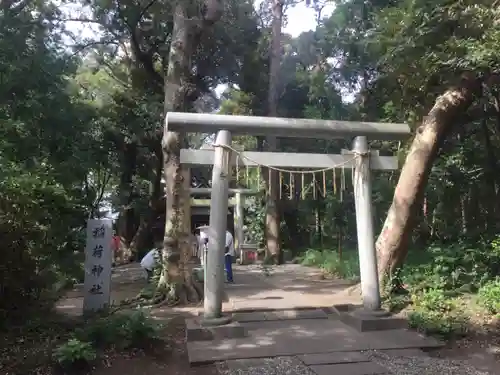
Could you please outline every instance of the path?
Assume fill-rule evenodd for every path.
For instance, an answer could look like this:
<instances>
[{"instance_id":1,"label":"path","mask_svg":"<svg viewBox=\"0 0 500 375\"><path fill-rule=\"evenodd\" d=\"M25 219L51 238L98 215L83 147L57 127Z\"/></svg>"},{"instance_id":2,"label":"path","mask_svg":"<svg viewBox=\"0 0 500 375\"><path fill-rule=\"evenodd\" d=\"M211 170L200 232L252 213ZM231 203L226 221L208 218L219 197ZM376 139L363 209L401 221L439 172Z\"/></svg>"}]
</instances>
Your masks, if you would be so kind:
<instances>
[{"instance_id":1,"label":"path","mask_svg":"<svg viewBox=\"0 0 500 375\"><path fill-rule=\"evenodd\" d=\"M342 280L321 278L322 274L320 270L296 264L288 264L280 266L264 266L260 265L234 266L235 284L227 284L226 290L231 304L224 305L225 311L231 311L273 309L286 309L320 307L332 306L338 304L347 303L360 304L360 296L347 294L353 283Z\"/></svg>"},{"instance_id":2,"label":"path","mask_svg":"<svg viewBox=\"0 0 500 375\"><path fill-rule=\"evenodd\" d=\"M146 282L143 271L141 268L139 263L133 263L117 267L112 269L111 303L119 303L127 299L131 299L137 296L137 295L146 284ZM65 298L61 299L56 305L57 310L63 313L70 315L78 316L82 314L83 304L83 284L76 284L72 290L67 293Z\"/></svg>"},{"instance_id":3,"label":"path","mask_svg":"<svg viewBox=\"0 0 500 375\"><path fill-rule=\"evenodd\" d=\"M224 305L225 313L233 313L234 326L243 327L245 335L231 338L213 331L213 337L187 343L190 360L193 365L216 361L219 373L230 375L276 374L303 375L327 375L334 374L357 375L394 374L464 374L484 374L462 362L443 360L429 357L419 349L439 347L440 343L436 340L405 329L365 332L360 332L342 323L330 307L340 303L359 303L359 296L349 295L350 284L337 280L321 280L317 270L292 264L270 268L267 272L262 266L235 266L235 283L226 285L227 301Z\"/></svg>"}]
</instances>

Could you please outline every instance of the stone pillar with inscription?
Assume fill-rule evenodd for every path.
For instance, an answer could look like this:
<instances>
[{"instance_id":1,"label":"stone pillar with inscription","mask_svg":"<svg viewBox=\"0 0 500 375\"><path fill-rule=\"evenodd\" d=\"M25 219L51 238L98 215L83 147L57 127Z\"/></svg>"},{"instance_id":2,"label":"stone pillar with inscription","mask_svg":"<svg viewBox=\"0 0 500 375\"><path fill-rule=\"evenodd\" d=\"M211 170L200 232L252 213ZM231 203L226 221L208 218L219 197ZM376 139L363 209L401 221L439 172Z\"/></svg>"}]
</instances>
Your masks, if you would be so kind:
<instances>
[{"instance_id":1,"label":"stone pillar with inscription","mask_svg":"<svg viewBox=\"0 0 500 375\"><path fill-rule=\"evenodd\" d=\"M110 300L112 257L112 248L111 250L113 231L111 219L89 219L87 225L87 231L85 253L85 266L84 295L83 312L86 313L98 311L109 306Z\"/></svg>"}]
</instances>

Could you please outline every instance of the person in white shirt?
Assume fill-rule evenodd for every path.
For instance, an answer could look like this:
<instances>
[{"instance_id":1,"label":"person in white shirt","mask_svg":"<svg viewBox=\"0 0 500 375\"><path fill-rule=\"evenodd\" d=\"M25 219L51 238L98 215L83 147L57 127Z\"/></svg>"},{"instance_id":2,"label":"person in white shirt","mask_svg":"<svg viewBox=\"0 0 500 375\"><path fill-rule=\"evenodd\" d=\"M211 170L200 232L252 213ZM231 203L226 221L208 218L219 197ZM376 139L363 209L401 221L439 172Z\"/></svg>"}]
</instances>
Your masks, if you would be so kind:
<instances>
[{"instance_id":1,"label":"person in white shirt","mask_svg":"<svg viewBox=\"0 0 500 375\"><path fill-rule=\"evenodd\" d=\"M230 230L226 230L225 249L225 268L226 272L227 280L229 283L233 283L234 281L233 279L232 264L233 257L235 256L234 241L233 235L228 231Z\"/></svg>"},{"instance_id":2,"label":"person in white shirt","mask_svg":"<svg viewBox=\"0 0 500 375\"><path fill-rule=\"evenodd\" d=\"M227 280L228 282L232 283L233 281L232 262L235 255L234 243L234 239L232 234L226 229L225 244L225 263L224 261ZM205 264L205 250L208 245L209 239L207 231L208 231L208 226L199 227L200 231L200 251L202 255L201 262L203 264Z\"/></svg>"},{"instance_id":3,"label":"person in white shirt","mask_svg":"<svg viewBox=\"0 0 500 375\"><path fill-rule=\"evenodd\" d=\"M145 270L146 274L147 281L150 281L154 273L154 268L156 267L157 263L157 259L159 258L160 254L160 250L163 244L157 243L155 248L154 248L147 253L143 258L140 263L141 267Z\"/></svg>"}]
</instances>

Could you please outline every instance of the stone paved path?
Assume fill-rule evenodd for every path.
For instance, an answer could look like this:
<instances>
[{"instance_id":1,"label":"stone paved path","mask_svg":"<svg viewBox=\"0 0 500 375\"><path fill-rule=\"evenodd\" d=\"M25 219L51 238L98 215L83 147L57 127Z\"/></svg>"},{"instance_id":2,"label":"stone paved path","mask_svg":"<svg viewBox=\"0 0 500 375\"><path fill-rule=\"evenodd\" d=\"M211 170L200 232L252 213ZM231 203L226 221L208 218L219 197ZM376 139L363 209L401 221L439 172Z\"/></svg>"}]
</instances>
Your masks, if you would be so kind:
<instances>
[{"instance_id":1,"label":"stone paved path","mask_svg":"<svg viewBox=\"0 0 500 375\"><path fill-rule=\"evenodd\" d=\"M279 266L272 266L267 268L260 265L234 266L234 284L226 284L226 291L229 301L223 306L225 311L229 312L249 310L306 308L330 306L343 303L360 303L360 295L349 295L347 292L354 283L341 280L324 280L320 279L321 272L316 269L295 264L288 264Z\"/></svg>"}]
</instances>

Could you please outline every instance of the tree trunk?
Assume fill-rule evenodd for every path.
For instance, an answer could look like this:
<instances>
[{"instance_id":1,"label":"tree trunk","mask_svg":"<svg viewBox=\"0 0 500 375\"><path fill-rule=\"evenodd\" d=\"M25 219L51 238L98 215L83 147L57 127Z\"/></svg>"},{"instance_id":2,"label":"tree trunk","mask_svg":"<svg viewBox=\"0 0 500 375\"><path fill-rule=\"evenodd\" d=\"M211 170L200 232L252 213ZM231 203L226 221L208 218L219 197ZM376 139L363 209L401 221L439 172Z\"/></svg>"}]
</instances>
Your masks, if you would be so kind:
<instances>
[{"instance_id":1,"label":"tree trunk","mask_svg":"<svg viewBox=\"0 0 500 375\"><path fill-rule=\"evenodd\" d=\"M302 238L301 238L298 226L298 219L297 214L298 214L297 210L290 209L286 209L282 211L284 221L286 226L287 226L289 238L287 242L287 248L289 248L294 256L298 255L298 251L300 250L302 242Z\"/></svg>"},{"instance_id":2,"label":"tree trunk","mask_svg":"<svg viewBox=\"0 0 500 375\"><path fill-rule=\"evenodd\" d=\"M137 229L135 212L132 206L136 197L136 193L133 184L133 179L136 172L137 156L137 144L124 142L123 150L122 171L120 178L120 194L121 210L117 222L117 234L120 239L120 244L118 249L115 253L115 264L121 264L128 263L132 257L130 246L132 240Z\"/></svg>"},{"instance_id":3,"label":"tree trunk","mask_svg":"<svg viewBox=\"0 0 500 375\"><path fill-rule=\"evenodd\" d=\"M431 227L429 217L429 206L428 198L424 197L422 205L421 220L419 230L419 234L418 238L421 245L425 247L428 243L431 235Z\"/></svg>"},{"instance_id":4,"label":"tree trunk","mask_svg":"<svg viewBox=\"0 0 500 375\"><path fill-rule=\"evenodd\" d=\"M201 298L201 289L195 282L191 272L187 272L188 262L191 253L190 242L190 234L186 224L185 208L190 198L190 180L186 176L180 163L180 149L186 145L184 135L169 130L166 121L162 142L163 157L166 186L166 217L164 243L162 254L163 271L159 281L158 289L165 291L168 300L173 299L181 303L189 301L198 302ZM174 11L172 37L170 46L168 67L165 79L165 115L170 111L183 111L187 110L186 94L189 89L186 85L189 80L192 69L191 58L197 46L201 32L218 20L221 14L221 4L219 0L206 0L204 18L199 15L193 16L188 13L189 3L179 1L175 7Z\"/></svg>"},{"instance_id":5,"label":"tree trunk","mask_svg":"<svg viewBox=\"0 0 500 375\"><path fill-rule=\"evenodd\" d=\"M162 188L161 181L163 169L163 157L161 148L159 146L155 150L156 159L155 162L155 168L148 205L148 213L142 217L138 228L133 238L130 243L129 250L135 259L138 259L139 251L153 246L153 239L151 235L153 231L153 226L158 213L162 198Z\"/></svg>"},{"instance_id":6,"label":"tree trunk","mask_svg":"<svg viewBox=\"0 0 500 375\"><path fill-rule=\"evenodd\" d=\"M272 170L263 172L268 174L264 180L267 181L266 208L266 244L267 250L272 259L275 264L279 264L283 263L283 255L281 250L280 229L280 213L278 205L279 197L279 176L277 171ZM268 116L277 116L278 96L278 83L281 61L281 35L284 0L272 0L272 12L273 16L272 23L272 38L270 52L270 70L268 100ZM278 146L276 137L266 137L268 151L276 151Z\"/></svg>"},{"instance_id":7,"label":"tree trunk","mask_svg":"<svg viewBox=\"0 0 500 375\"><path fill-rule=\"evenodd\" d=\"M301 189L301 175L297 173L293 174L293 178L289 192L291 198L281 202L281 210L285 224L288 230L291 251L295 257L307 241L304 238L303 234L300 230L299 216L300 214L299 207L299 203L302 192Z\"/></svg>"},{"instance_id":8,"label":"tree trunk","mask_svg":"<svg viewBox=\"0 0 500 375\"><path fill-rule=\"evenodd\" d=\"M488 118L483 118L481 122L482 129L485 142L486 157L485 164L485 176L487 193L491 198L491 202L495 202L487 212L488 221L495 227L498 227L497 221L498 222L500 210L500 203L498 199L498 184L496 176L496 171L498 170L497 163L498 158L495 154L495 151L492 140L490 138L490 132L488 126ZM486 107L485 112L486 114L487 108Z\"/></svg>"},{"instance_id":9,"label":"tree trunk","mask_svg":"<svg viewBox=\"0 0 500 375\"><path fill-rule=\"evenodd\" d=\"M458 117L464 113L472 103L476 94L481 91L481 84L476 77L464 77L459 87L451 88L438 98L427 116L417 130L416 134L402 170L395 191L393 201L376 244L378 260L379 276L382 282L386 282L391 275L401 266L405 259L408 251L408 242L411 232L414 218L420 206L420 202L433 162L444 139Z\"/></svg>"}]
</instances>

